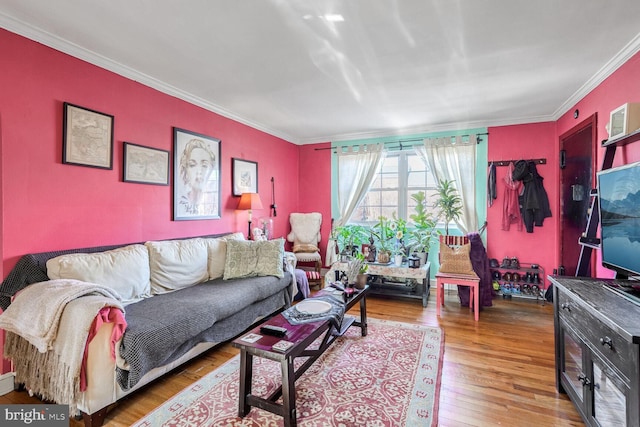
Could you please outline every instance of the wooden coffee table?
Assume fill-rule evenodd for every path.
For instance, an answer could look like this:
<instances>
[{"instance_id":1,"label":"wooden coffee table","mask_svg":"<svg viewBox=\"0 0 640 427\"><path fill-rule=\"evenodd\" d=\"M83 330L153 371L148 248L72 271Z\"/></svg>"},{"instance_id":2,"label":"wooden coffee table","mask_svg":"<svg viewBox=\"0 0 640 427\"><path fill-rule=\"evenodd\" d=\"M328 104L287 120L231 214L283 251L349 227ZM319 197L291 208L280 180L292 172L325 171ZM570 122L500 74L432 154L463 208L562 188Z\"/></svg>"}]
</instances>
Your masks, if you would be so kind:
<instances>
[{"instance_id":1,"label":"wooden coffee table","mask_svg":"<svg viewBox=\"0 0 640 427\"><path fill-rule=\"evenodd\" d=\"M329 320L323 320L295 325L290 324L281 314L276 315L235 340L231 343L240 350L240 366L239 407L238 414L241 418L248 414L253 406L284 417L284 426L296 426L295 381L316 361L338 336L343 335L350 326L360 326L362 336L367 336L366 296L370 289L367 285L364 290L359 290L346 302L345 313L357 303L360 303L360 317L359 321L352 317L345 316L342 326L341 331L335 331ZM253 360L254 356L281 362L282 385L266 398L259 397L251 394L252 388ZM287 333L285 337L278 337L265 335L260 332L260 327L267 324L287 328ZM272 350L272 345L283 339L292 342L293 346L283 352ZM258 341L251 343L242 340L241 338L251 333L263 336ZM296 371L294 367L294 360L298 357L309 357ZM321 343L317 349L307 349L311 344L324 334ZM282 396L282 404L275 403Z\"/></svg>"}]
</instances>

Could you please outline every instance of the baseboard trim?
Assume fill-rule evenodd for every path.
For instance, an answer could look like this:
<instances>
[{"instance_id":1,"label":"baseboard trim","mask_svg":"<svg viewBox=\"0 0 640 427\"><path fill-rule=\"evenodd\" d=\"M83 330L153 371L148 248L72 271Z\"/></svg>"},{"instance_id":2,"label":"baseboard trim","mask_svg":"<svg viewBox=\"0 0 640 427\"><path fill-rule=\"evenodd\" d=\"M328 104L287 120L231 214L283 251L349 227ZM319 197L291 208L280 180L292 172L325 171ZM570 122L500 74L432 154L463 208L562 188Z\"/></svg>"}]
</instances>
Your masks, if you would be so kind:
<instances>
[{"instance_id":1,"label":"baseboard trim","mask_svg":"<svg viewBox=\"0 0 640 427\"><path fill-rule=\"evenodd\" d=\"M0 395L3 395L8 393L14 391L14 380L15 376L14 373L11 372L0 375Z\"/></svg>"}]
</instances>

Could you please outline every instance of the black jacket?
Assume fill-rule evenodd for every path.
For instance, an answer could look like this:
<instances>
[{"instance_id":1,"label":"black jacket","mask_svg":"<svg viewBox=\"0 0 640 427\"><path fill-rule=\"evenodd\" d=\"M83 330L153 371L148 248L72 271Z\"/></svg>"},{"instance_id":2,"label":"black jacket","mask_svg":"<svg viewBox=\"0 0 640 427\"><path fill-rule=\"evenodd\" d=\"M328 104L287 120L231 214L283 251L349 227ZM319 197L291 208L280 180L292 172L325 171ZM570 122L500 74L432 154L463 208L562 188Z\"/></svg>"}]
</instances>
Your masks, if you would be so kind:
<instances>
[{"instance_id":1,"label":"black jacket","mask_svg":"<svg viewBox=\"0 0 640 427\"><path fill-rule=\"evenodd\" d=\"M497 195L496 180L497 182L496 173L496 165L492 162L489 167L488 182L488 206L491 207L495 199L497 199Z\"/></svg>"},{"instance_id":2,"label":"black jacket","mask_svg":"<svg viewBox=\"0 0 640 427\"><path fill-rule=\"evenodd\" d=\"M538 173L535 163L532 161L519 160L516 164L512 175L513 179L522 181L524 185L523 191L519 197L519 201L521 213L527 232L532 234L534 226L542 226L545 218L552 216L548 197L543 185L543 178Z\"/></svg>"}]
</instances>

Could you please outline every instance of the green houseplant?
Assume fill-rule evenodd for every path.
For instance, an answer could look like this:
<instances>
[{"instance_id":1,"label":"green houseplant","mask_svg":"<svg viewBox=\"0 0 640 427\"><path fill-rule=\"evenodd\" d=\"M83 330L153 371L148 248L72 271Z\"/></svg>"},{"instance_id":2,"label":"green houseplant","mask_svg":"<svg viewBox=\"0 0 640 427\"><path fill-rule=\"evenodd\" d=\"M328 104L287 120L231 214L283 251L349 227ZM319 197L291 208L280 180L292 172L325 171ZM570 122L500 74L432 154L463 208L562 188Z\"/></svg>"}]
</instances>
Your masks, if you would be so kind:
<instances>
[{"instance_id":1,"label":"green houseplant","mask_svg":"<svg viewBox=\"0 0 640 427\"><path fill-rule=\"evenodd\" d=\"M366 228L364 226L355 224L348 224L343 226L337 227L334 231L337 244L341 254L352 256L356 254L361 244L365 242L369 235Z\"/></svg>"},{"instance_id":2,"label":"green houseplant","mask_svg":"<svg viewBox=\"0 0 640 427\"><path fill-rule=\"evenodd\" d=\"M358 274L356 278L355 287L358 289L364 289L368 279L368 265L363 255L359 253L356 255L356 259L360 261Z\"/></svg>"},{"instance_id":3,"label":"green houseplant","mask_svg":"<svg viewBox=\"0 0 640 427\"><path fill-rule=\"evenodd\" d=\"M445 234L448 235L448 226L451 221L458 220L462 214L463 205L462 204L462 200L453 184L453 180L445 180L439 180L437 187L436 199L434 206L439 212L439 217L444 218L445 226Z\"/></svg>"},{"instance_id":4,"label":"green houseplant","mask_svg":"<svg viewBox=\"0 0 640 427\"><path fill-rule=\"evenodd\" d=\"M425 263L432 240L437 234L436 228L437 220L431 213L427 211L426 195L423 190L410 196L416 202L415 213L410 215L410 219L414 222L414 227L409 233L409 244L413 251L418 252L421 260L421 266Z\"/></svg>"},{"instance_id":5,"label":"green houseplant","mask_svg":"<svg viewBox=\"0 0 640 427\"><path fill-rule=\"evenodd\" d=\"M373 225L371 232L375 239L378 252L378 262L383 263L389 262L393 246L393 240L396 235L394 221L384 216L380 216L377 223Z\"/></svg>"}]
</instances>

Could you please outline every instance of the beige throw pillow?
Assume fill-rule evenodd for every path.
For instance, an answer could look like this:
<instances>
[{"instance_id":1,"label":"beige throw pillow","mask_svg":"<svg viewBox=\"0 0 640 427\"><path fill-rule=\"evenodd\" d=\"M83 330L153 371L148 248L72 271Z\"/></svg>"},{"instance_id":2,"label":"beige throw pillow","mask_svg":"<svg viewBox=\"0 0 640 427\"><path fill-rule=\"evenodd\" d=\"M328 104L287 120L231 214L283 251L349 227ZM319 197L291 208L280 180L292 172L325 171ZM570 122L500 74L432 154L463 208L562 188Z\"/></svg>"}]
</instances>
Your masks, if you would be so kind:
<instances>
[{"instance_id":1,"label":"beige throw pillow","mask_svg":"<svg viewBox=\"0 0 640 427\"><path fill-rule=\"evenodd\" d=\"M248 241L230 240L226 242L227 246L226 261L223 279L225 280L237 278L242 278L258 276L275 276L280 278L284 277L283 263L284 251L284 238L267 241Z\"/></svg>"},{"instance_id":2,"label":"beige throw pillow","mask_svg":"<svg viewBox=\"0 0 640 427\"><path fill-rule=\"evenodd\" d=\"M475 275L470 258L470 244L463 245L454 249L441 242L440 245L440 267L439 272L444 273L448 273L470 275Z\"/></svg>"},{"instance_id":3,"label":"beige throw pillow","mask_svg":"<svg viewBox=\"0 0 640 427\"><path fill-rule=\"evenodd\" d=\"M73 279L86 282L99 284L111 288L119 295L123 305L129 304L151 296L148 248L142 245L130 245L117 249L95 253L82 253L62 255L48 260L46 264L48 278L53 279Z\"/></svg>"},{"instance_id":4,"label":"beige throw pillow","mask_svg":"<svg viewBox=\"0 0 640 427\"><path fill-rule=\"evenodd\" d=\"M227 241L230 240L244 240L244 235L241 233L235 233L215 238L203 238L207 247L208 257L208 269L209 279L212 280L223 277L225 268L226 261Z\"/></svg>"},{"instance_id":5,"label":"beige throw pillow","mask_svg":"<svg viewBox=\"0 0 640 427\"><path fill-rule=\"evenodd\" d=\"M158 241L149 241L144 244L149 249L149 256L151 284L152 294L160 294L188 287L208 280L209 276L207 265L208 258L207 247L202 237L193 239Z\"/></svg>"}]
</instances>

